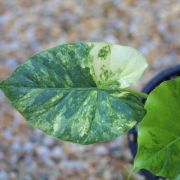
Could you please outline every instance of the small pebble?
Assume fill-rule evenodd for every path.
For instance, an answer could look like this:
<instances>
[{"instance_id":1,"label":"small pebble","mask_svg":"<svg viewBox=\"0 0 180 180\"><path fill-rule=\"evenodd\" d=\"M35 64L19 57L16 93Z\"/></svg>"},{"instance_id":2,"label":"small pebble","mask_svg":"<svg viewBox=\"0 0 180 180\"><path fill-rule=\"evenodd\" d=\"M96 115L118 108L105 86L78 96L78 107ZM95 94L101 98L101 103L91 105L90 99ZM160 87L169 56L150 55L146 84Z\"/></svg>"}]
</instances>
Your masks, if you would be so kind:
<instances>
[{"instance_id":1,"label":"small pebble","mask_svg":"<svg viewBox=\"0 0 180 180\"><path fill-rule=\"evenodd\" d=\"M1 171L0 169L0 180L8 180L8 173L4 171Z\"/></svg>"},{"instance_id":2,"label":"small pebble","mask_svg":"<svg viewBox=\"0 0 180 180\"><path fill-rule=\"evenodd\" d=\"M63 159L65 155L65 154L61 147L57 146L55 146L51 151L51 157L54 159L58 159L56 160Z\"/></svg>"},{"instance_id":3,"label":"small pebble","mask_svg":"<svg viewBox=\"0 0 180 180\"><path fill-rule=\"evenodd\" d=\"M108 153L108 151L106 147L102 146L97 146L95 149L95 153L96 153L101 156L109 154Z\"/></svg>"}]
</instances>

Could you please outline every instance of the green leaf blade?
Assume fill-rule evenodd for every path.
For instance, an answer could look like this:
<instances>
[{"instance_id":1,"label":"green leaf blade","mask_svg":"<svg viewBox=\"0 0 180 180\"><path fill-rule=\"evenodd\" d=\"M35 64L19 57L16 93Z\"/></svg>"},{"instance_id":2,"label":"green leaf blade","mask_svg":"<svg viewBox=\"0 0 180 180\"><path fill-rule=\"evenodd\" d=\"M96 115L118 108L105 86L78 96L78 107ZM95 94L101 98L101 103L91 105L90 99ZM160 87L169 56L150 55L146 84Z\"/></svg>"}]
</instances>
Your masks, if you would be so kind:
<instances>
[{"instance_id":1,"label":"green leaf blade","mask_svg":"<svg viewBox=\"0 0 180 180\"><path fill-rule=\"evenodd\" d=\"M166 177L174 179L180 174L180 110L180 102L179 98L180 92L180 78L175 79L177 80L173 80L162 83L161 85L153 90L149 96L146 103L145 108L148 111L140 126L138 133L138 152L135 161L134 168L136 171L140 169L147 169L157 175Z\"/></svg>"},{"instance_id":2,"label":"green leaf blade","mask_svg":"<svg viewBox=\"0 0 180 180\"><path fill-rule=\"evenodd\" d=\"M87 144L107 141L117 137L131 128L144 117L145 111L142 104L136 96L131 93L121 90L120 70L117 69L112 73L114 61L118 62L118 59L112 59L111 52L115 53L113 49L116 45L111 45L108 43L92 43L78 42L78 43L56 46L40 53L32 57L22 65L17 68L9 78L1 82L1 88L9 99L14 107L26 118L31 125L42 130L48 134L60 139L82 144ZM143 62L143 70L135 69L131 69L131 73L139 71L137 74L142 74L146 63L143 57L138 60ZM117 66L120 67L122 62L126 61L120 57ZM136 75L135 79L139 78ZM128 80L127 84L130 85Z\"/></svg>"}]
</instances>

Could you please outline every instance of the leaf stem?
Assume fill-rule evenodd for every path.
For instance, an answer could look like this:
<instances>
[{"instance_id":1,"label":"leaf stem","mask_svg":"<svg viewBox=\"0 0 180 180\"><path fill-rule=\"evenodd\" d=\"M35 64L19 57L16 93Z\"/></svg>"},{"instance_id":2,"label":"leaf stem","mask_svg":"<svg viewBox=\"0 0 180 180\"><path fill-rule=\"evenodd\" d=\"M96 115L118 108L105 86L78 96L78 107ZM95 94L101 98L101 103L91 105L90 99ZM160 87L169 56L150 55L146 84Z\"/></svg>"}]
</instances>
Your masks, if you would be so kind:
<instances>
[{"instance_id":1,"label":"leaf stem","mask_svg":"<svg viewBox=\"0 0 180 180\"><path fill-rule=\"evenodd\" d=\"M141 97L147 99L148 95L148 94L142 92L138 92L138 91L126 88L122 89L133 94Z\"/></svg>"}]
</instances>

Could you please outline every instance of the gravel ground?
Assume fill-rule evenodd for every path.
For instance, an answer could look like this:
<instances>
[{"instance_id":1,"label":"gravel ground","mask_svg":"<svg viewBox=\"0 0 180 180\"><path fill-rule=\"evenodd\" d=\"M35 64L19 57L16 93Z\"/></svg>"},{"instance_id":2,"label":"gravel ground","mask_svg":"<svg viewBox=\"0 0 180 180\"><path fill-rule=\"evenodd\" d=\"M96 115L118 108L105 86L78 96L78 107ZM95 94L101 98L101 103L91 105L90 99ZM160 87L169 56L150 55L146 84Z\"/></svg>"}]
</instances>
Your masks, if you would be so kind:
<instances>
[{"instance_id":1,"label":"gravel ground","mask_svg":"<svg viewBox=\"0 0 180 180\"><path fill-rule=\"evenodd\" d=\"M71 42L79 40L94 41L104 41L126 45L134 47L140 50L147 58L150 65L140 82L133 87L140 89L154 76L163 69L180 63L180 10L180 1L178 0L119 0L99 0L98 2L94 0L86 0L82 1L78 0L71 1L49 0L0 0L0 80L5 78L16 68L18 64L22 63L30 56L44 49L58 44ZM28 125L21 115L13 109L4 96L0 91L0 180L65 180L69 179L76 180L125 180L131 167L132 158L128 148L126 135L118 138L110 142L93 145L84 146L63 142L50 137L35 129ZM144 179L143 177L136 174L133 178L139 180Z\"/></svg>"}]
</instances>

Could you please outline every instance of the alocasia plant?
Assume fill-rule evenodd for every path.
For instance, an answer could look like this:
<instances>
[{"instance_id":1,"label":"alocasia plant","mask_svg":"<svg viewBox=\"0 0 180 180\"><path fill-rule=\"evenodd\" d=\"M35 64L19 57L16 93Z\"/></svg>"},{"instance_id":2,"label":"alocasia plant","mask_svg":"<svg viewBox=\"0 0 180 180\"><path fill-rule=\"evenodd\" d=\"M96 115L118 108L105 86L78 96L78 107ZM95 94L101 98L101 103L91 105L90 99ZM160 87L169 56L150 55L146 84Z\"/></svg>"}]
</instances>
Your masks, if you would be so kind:
<instances>
[{"instance_id":1,"label":"alocasia plant","mask_svg":"<svg viewBox=\"0 0 180 180\"><path fill-rule=\"evenodd\" d=\"M130 47L110 44L111 43L100 43L78 42L76 43L61 45L51 48L33 56L27 61L16 69L10 77L0 83L0 87L13 105L28 121L31 125L42 130L48 134L60 139L81 144L89 144L107 141L117 137L127 131L144 118L139 130L140 134L139 139L139 151L135 161L134 171L144 168L163 176L178 178L180 173L180 159L179 155L180 147L179 120L180 116L179 111L180 101L178 97L180 93L180 80L178 79L163 85L154 90L147 100L145 107L140 101L139 96L147 98L147 95L128 89L129 86L134 83L140 78L147 66L145 58L136 50ZM172 129L168 132L168 127Z\"/></svg>"}]
</instances>

